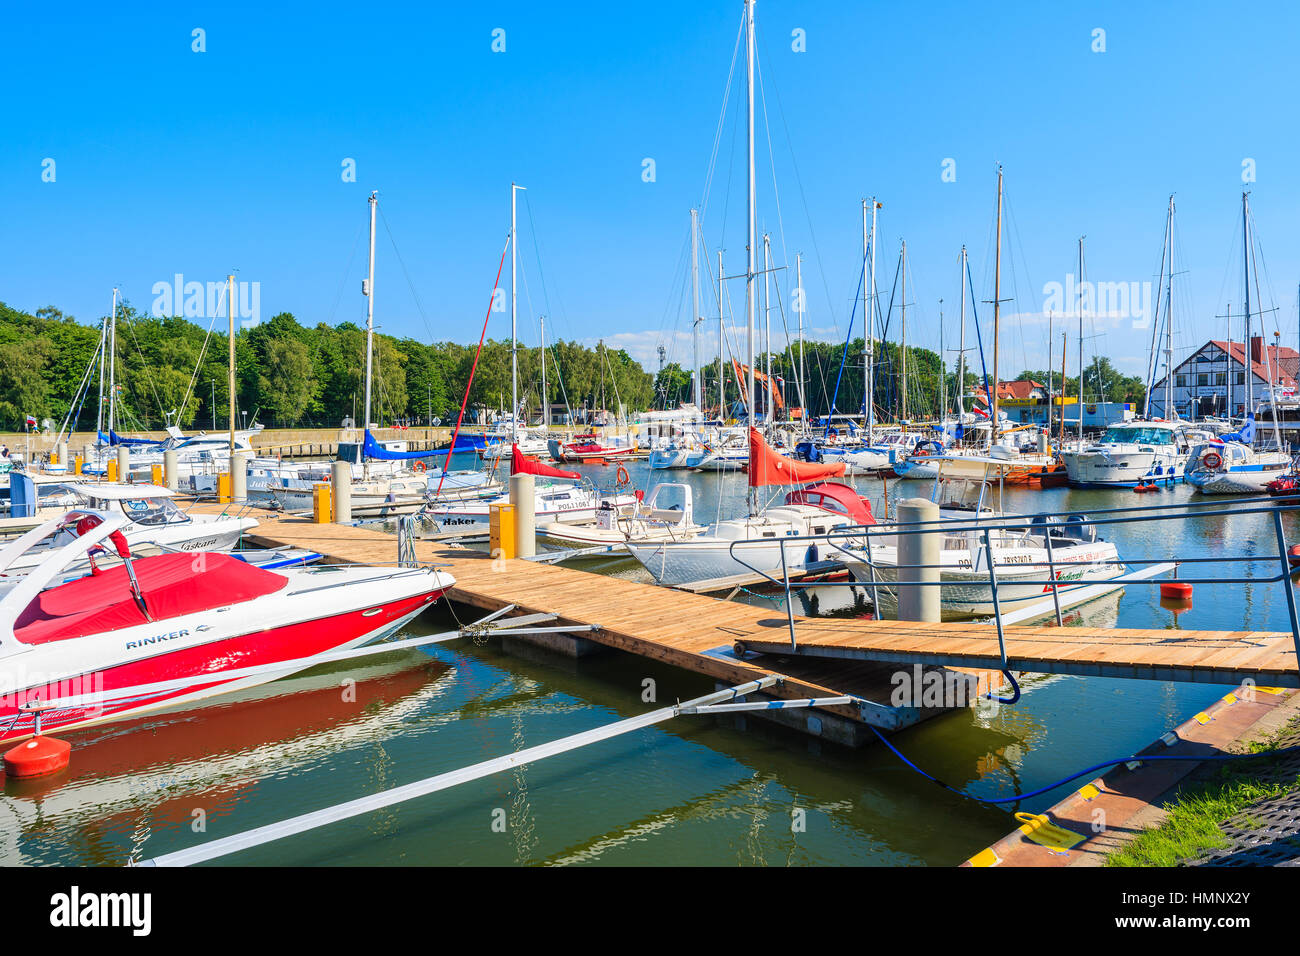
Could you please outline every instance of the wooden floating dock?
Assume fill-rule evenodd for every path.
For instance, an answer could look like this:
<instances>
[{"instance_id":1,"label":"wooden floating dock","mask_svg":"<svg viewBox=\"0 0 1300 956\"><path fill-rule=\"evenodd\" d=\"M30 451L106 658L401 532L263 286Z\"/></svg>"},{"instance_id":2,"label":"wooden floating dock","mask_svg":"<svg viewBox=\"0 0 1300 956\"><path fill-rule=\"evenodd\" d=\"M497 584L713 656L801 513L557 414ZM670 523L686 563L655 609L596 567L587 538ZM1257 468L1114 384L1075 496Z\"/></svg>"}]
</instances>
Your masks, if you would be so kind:
<instances>
[{"instance_id":1,"label":"wooden floating dock","mask_svg":"<svg viewBox=\"0 0 1300 956\"><path fill-rule=\"evenodd\" d=\"M996 630L991 625L968 622L919 623L878 620L795 617L798 648L791 651L787 617L784 612L521 559L495 560L482 553L416 540L415 553L419 561L443 564L456 580L450 599L492 612L513 604L522 613L553 613L564 624L600 626L582 638L735 685L771 672L787 678L773 695L791 698L854 695L863 703L824 708L850 722L897 730L944 711L940 708L898 707L890 703L900 665L956 669L969 679L1001 668ZM1265 686L1300 687L1295 651L1290 633L1145 630L1081 626L1017 626L1005 628L1009 665L1015 671L1234 684L1248 679ZM260 545L289 545L321 552L330 563L394 563L397 553L397 536L375 529L315 522L254 512L261 524L247 537Z\"/></svg>"}]
</instances>

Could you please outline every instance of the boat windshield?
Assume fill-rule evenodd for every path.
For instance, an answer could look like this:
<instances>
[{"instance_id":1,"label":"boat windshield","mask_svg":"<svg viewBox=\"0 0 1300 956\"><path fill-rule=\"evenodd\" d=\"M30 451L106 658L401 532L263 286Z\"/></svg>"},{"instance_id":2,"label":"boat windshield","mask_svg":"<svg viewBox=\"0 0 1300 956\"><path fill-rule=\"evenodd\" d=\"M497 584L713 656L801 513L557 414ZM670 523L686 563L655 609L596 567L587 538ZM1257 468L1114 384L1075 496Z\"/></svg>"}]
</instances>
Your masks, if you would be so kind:
<instances>
[{"instance_id":1,"label":"boat windshield","mask_svg":"<svg viewBox=\"0 0 1300 956\"><path fill-rule=\"evenodd\" d=\"M140 525L155 526L184 523L191 519L169 498L139 498L137 499L122 499L120 503L123 511L133 522Z\"/></svg>"},{"instance_id":2,"label":"boat windshield","mask_svg":"<svg viewBox=\"0 0 1300 956\"><path fill-rule=\"evenodd\" d=\"M1111 426L1100 440L1100 444L1138 443L1163 445L1173 443L1173 432L1169 429L1154 427L1132 426Z\"/></svg>"}]
</instances>

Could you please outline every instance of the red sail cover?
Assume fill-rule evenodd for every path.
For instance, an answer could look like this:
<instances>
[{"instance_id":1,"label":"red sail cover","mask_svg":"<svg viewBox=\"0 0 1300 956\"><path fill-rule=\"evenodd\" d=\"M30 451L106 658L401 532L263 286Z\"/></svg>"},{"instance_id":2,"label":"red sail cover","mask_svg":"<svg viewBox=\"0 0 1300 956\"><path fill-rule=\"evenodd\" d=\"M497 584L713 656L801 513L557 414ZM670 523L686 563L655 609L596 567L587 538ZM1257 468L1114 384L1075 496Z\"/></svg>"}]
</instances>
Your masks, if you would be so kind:
<instances>
[{"instance_id":1,"label":"red sail cover","mask_svg":"<svg viewBox=\"0 0 1300 956\"><path fill-rule=\"evenodd\" d=\"M519 449L517 445L512 445L512 463L511 468L512 474L529 474L546 477L570 479L577 480L581 478L580 474L555 468L536 459L524 455Z\"/></svg>"},{"instance_id":2,"label":"red sail cover","mask_svg":"<svg viewBox=\"0 0 1300 956\"><path fill-rule=\"evenodd\" d=\"M748 471L750 487L777 485L800 484L844 475L846 470L845 463L823 464L796 461L780 455L765 442L758 430L751 427L749 431L749 444L750 458Z\"/></svg>"}]
</instances>

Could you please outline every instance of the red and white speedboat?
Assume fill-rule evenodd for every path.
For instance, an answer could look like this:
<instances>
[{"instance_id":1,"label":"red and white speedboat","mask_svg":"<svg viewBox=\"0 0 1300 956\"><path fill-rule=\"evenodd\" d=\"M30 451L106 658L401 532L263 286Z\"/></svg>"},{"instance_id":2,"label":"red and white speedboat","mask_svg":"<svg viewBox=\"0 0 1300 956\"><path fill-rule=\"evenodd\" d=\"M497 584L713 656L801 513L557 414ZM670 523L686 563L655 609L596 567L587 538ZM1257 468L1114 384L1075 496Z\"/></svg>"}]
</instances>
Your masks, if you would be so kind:
<instances>
[{"instance_id":1,"label":"red and white speedboat","mask_svg":"<svg viewBox=\"0 0 1300 956\"><path fill-rule=\"evenodd\" d=\"M616 439L609 443L593 433L575 436L573 441L563 444L557 439L548 440L549 453L554 460L567 463L631 458L637 451L636 446L623 439Z\"/></svg>"},{"instance_id":2,"label":"red and white speedboat","mask_svg":"<svg viewBox=\"0 0 1300 956\"><path fill-rule=\"evenodd\" d=\"M0 741L29 737L34 729L33 701L53 703L42 715L42 730L66 729L114 720L254 686L314 666L316 655L358 646L393 634L444 593L455 582L449 575L431 569L356 566L261 569L222 553L175 553L132 558L121 530L123 516L87 523L85 511L45 522L0 551L0 574L42 539L76 526L82 535L52 550L0 599ZM61 584L63 569L97 547L115 548L122 564ZM247 670L277 664L285 668L248 674Z\"/></svg>"}]
</instances>

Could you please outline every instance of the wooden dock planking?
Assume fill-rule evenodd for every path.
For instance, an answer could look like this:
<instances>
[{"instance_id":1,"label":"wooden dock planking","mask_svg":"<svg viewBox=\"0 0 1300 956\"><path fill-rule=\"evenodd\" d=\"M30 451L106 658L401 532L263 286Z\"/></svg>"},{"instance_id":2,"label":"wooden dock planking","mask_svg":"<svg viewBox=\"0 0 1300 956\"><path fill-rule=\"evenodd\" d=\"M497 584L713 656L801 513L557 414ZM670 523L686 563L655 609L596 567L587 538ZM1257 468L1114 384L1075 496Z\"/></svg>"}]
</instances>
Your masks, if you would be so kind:
<instances>
[{"instance_id":1,"label":"wooden dock planking","mask_svg":"<svg viewBox=\"0 0 1300 956\"><path fill-rule=\"evenodd\" d=\"M990 625L970 622L927 623L796 617L799 653L790 652L787 618L784 612L566 568L520 560L494 560L482 553L417 540L416 558L445 565L458 582L449 594L453 599L491 612L513 603L523 612L554 613L562 623L601 625L588 639L652 659L738 683L778 667L789 678L779 693L786 697L856 695L880 702L889 700L889 676L900 663L988 670L1001 666L996 632ZM1263 686L1300 686L1294 647L1289 633L1144 630L1078 626L1014 626L1004 629L1011 670L1230 684L1248 678ZM394 563L397 553L396 536L368 528L314 523L300 518L258 517L262 524L249 537L259 543L311 548L335 562ZM719 656L737 642L780 659L759 663ZM880 665L861 672L848 669L849 662ZM826 708L859 720L853 707Z\"/></svg>"}]
</instances>

